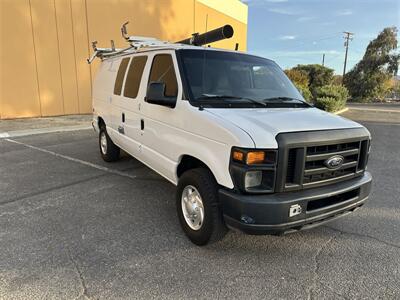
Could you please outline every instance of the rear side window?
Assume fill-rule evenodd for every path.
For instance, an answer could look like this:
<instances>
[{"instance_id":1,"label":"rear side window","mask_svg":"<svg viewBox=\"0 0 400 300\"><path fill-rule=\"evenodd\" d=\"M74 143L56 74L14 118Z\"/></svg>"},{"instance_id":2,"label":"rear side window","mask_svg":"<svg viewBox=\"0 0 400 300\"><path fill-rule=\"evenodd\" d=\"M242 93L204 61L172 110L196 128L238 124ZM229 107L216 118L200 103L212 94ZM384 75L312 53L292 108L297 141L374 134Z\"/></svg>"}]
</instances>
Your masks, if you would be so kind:
<instances>
[{"instance_id":1,"label":"rear side window","mask_svg":"<svg viewBox=\"0 0 400 300\"><path fill-rule=\"evenodd\" d=\"M171 55L167 54L159 54L154 57L150 75L149 82L162 82L166 84L165 96L177 96L178 87L177 86L177 81L174 67L173 62Z\"/></svg>"},{"instance_id":2,"label":"rear side window","mask_svg":"<svg viewBox=\"0 0 400 300\"><path fill-rule=\"evenodd\" d=\"M119 67L115 82L114 89L114 94L118 95L122 94L121 93L123 82L124 76L129 62L129 58L125 58L123 59L122 59Z\"/></svg>"},{"instance_id":3,"label":"rear side window","mask_svg":"<svg viewBox=\"0 0 400 300\"><path fill-rule=\"evenodd\" d=\"M125 81L124 94L125 97L136 98L138 93L142 76L144 68L146 64L147 58L147 56L136 56L138 57L133 57L131 64L130 64L126 79Z\"/></svg>"}]
</instances>

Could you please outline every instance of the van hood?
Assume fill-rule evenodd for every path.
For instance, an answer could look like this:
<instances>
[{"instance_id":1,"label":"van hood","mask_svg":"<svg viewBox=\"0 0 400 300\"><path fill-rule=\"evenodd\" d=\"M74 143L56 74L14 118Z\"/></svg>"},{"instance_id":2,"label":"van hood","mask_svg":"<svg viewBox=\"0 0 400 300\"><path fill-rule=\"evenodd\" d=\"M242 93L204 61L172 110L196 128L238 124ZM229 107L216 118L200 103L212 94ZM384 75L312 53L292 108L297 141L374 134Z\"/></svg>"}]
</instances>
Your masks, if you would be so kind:
<instances>
[{"instance_id":1,"label":"van hood","mask_svg":"<svg viewBox=\"0 0 400 300\"><path fill-rule=\"evenodd\" d=\"M217 108L205 108L206 111L223 119L229 121L248 133L253 140L257 148L277 148L277 143L275 138L277 134L287 132L298 132L337 129L344 129L362 127L360 124L336 115L328 113L316 108L251 108L247 109Z\"/></svg>"}]
</instances>

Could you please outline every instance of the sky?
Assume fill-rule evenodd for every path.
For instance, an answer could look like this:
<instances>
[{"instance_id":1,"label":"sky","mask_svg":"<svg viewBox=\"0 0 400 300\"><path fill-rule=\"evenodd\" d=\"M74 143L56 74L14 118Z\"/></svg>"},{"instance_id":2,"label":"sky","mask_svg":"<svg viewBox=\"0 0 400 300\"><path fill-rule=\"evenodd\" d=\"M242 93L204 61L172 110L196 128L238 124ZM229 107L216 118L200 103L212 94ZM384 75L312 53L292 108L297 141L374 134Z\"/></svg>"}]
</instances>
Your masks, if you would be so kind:
<instances>
[{"instance_id":1,"label":"sky","mask_svg":"<svg viewBox=\"0 0 400 300\"><path fill-rule=\"evenodd\" d=\"M373 39L386 27L396 26L400 30L400 0L255 0L241 0L249 7L248 22L248 52L272 59L285 69L301 64L322 63L322 57L325 52L325 66L334 69L336 74L342 74L345 51L343 31L349 31L354 33L353 39L349 44L347 71L351 69L362 57L369 42Z\"/></svg>"}]
</instances>

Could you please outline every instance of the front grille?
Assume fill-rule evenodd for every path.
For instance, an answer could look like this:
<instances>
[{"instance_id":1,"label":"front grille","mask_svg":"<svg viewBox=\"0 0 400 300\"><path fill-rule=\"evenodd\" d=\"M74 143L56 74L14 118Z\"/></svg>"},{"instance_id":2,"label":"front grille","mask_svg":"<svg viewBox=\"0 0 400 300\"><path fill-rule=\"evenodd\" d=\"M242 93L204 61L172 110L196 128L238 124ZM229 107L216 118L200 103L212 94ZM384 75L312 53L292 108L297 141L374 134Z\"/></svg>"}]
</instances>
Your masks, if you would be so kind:
<instances>
[{"instance_id":1,"label":"front grille","mask_svg":"<svg viewBox=\"0 0 400 300\"><path fill-rule=\"evenodd\" d=\"M303 147L289 148L288 155L285 187L291 189L300 185L304 188L316 186L333 181L337 181L351 177L364 170L366 163L367 139L362 141L355 141L335 144L313 145ZM341 155L344 159L340 168L336 169L330 169L325 165L325 161L336 155ZM295 174L300 172L299 177Z\"/></svg>"},{"instance_id":2,"label":"front grille","mask_svg":"<svg viewBox=\"0 0 400 300\"><path fill-rule=\"evenodd\" d=\"M288 161L286 177L286 182L294 182L295 171L295 167L297 150L295 149L290 149L289 152L288 157Z\"/></svg>"},{"instance_id":3,"label":"front grille","mask_svg":"<svg viewBox=\"0 0 400 300\"><path fill-rule=\"evenodd\" d=\"M277 186L276 191L290 191L320 186L352 178L362 174L366 167L368 157L369 139L369 133L364 129L350 129L346 130L338 130L314 132L294 133L287 133L278 135L277 140L280 148L279 153L279 163L282 167L279 171L277 177ZM329 168L325 162L334 156L339 156L343 157L343 161L339 168Z\"/></svg>"},{"instance_id":4,"label":"front grille","mask_svg":"<svg viewBox=\"0 0 400 300\"><path fill-rule=\"evenodd\" d=\"M347 177L356 173L358 164L358 159L360 151L360 141L355 142L345 143L330 145L308 146L306 150L305 164L303 178L303 185L305 186L314 184L323 181L335 179L341 177ZM342 166L336 170L329 169L324 163L326 160L335 155L339 155L345 158L344 159Z\"/></svg>"}]
</instances>

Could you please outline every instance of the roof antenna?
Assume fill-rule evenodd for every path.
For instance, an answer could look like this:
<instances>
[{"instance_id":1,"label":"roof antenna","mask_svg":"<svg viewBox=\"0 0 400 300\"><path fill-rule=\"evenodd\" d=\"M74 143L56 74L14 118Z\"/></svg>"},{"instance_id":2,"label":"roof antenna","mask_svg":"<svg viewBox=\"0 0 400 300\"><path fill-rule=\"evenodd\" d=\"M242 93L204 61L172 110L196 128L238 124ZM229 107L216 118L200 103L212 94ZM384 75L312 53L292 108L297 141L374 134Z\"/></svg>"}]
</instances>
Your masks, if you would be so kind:
<instances>
[{"instance_id":1,"label":"roof antenna","mask_svg":"<svg viewBox=\"0 0 400 300\"><path fill-rule=\"evenodd\" d=\"M235 46L235 51L238 51L239 45L239 43L236 43Z\"/></svg>"},{"instance_id":2,"label":"roof antenna","mask_svg":"<svg viewBox=\"0 0 400 300\"><path fill-rule=\"evenodd\" d=\"M206 51L203 51L203 56L202 73L202 94L204 94L204 86L205 78L206 60ZM208 14L206 14L205 27L205 32L207 32ZM205 36L204 40L204 44L206 47L207 43L207 36ZM200 104L199 109L200 111L204 110L203 106L201 105ZM208 46L210 46L209 44Z\"/></svg>"},{"instance_id":3,"label":"roof antenna","mask_svg":"<svg viewBox=\"0 0 400 300\"><path fill-rule=\"evenodd\" d=\"M125 40L129 41L129 35L127 33L127 24L129 24L129 21L128 21L124 23L121 28L121 32L122 36Z\"/></svg>"},{"instance_id":4,"label":"roof antenna","mask_svg":"<svg viewBox=\"0 0 400 300\"><path fill-rule=\"evenodd\" d=\"M208 20L208 14L206 14L205 27L205 32L207 32ZM205 39L205 43L207 40L208 39Z\"/></svg>"}]
</instances>

